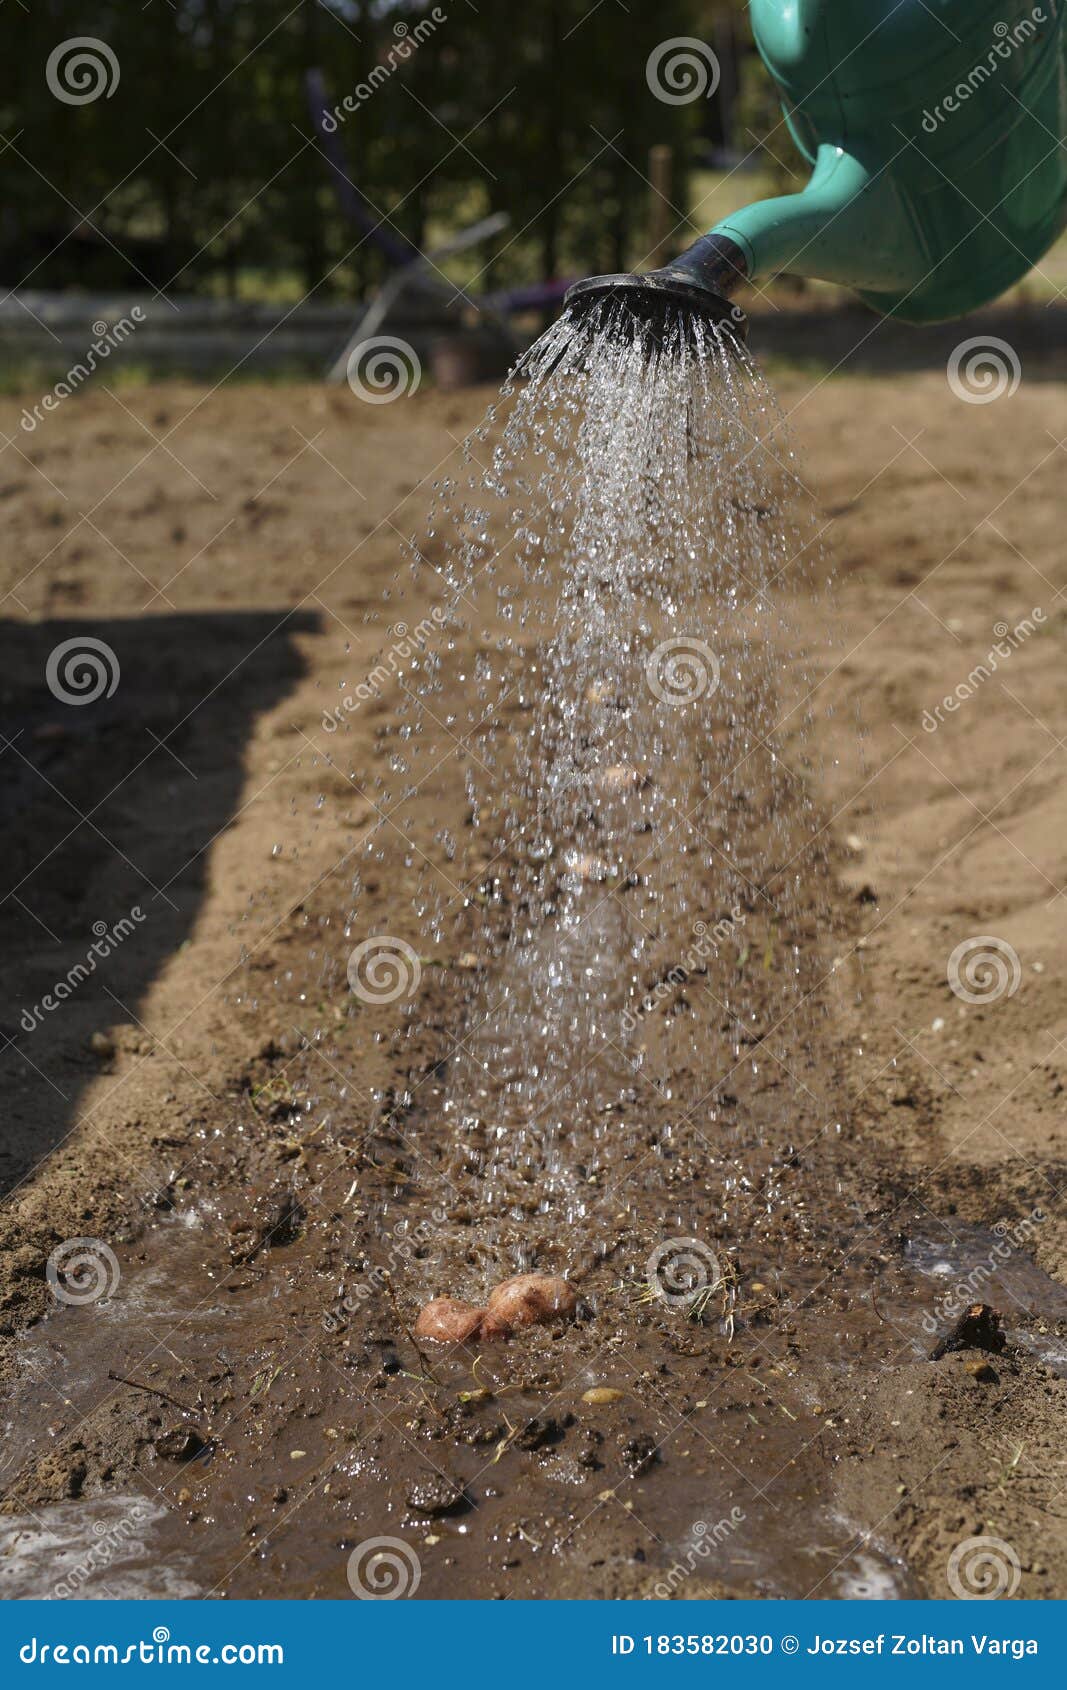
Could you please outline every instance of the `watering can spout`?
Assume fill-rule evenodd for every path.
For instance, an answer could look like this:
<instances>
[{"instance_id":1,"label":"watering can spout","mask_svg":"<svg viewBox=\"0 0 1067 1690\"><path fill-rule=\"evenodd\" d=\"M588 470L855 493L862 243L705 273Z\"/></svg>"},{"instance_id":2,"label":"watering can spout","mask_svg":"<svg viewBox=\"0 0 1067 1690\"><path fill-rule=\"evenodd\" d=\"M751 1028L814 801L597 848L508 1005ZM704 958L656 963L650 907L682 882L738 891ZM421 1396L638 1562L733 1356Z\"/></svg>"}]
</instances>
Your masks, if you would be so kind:
<instances>
[{"instance_id":1,"label":"watering can spout","mask_svg":"<svg viewBox=\"0 0 1067 1690\"><path fill-rule=\"evenodd\" d=\"M749 0L754 39L779 92L785 122L812 175L801 192L748 205L718 224L670 265L648 276L594 277L572 289L567 300L576 309L601 301L602 321L683 321L692 309L744 332L744 316L729 302L743 278L755 283L784 271L849 287L876 310L917 324L953 318L995 299L1036 264L1067 223L1067 0L864 0ZM605 295L632 308L629 313L604 306Z\"/></svg>"},{"instance_id":2,"label":"watering can spout","mask_svg":"<svg viewBox=\"0 0 1067 1690\"><path fill-rule=\"evenodd\" d=\"M691 253L698 264L703 242L728 240L740 250L746 274L752 281L787 272L839 284L869 295L902 295L918 283L930 267L930 256L890 173L869 169L839 145L820 144L812 177L802 191L750 204L722 222L679 260L676 268L686 268Z\"/></svg>"},{"instance_id":3,"label":"watering can spout","mask_svg":"<svg viewBox=\"0 0 1067 1690\"><path fill-rule=\"evenodd\" d=\"M673 304L727 324L743 338L747 326L743 312L730 301L742 283L789 272L842 284L869 294L904 293L930 266L926 251L890 176L866 168L840 146L820 145L813 174L803 191L753 203L715 226L668 266L644 275L593 277L576 284L567 295L568 304L588 308L594 300L608 297L648 321Z\"/></svg>"}]
</instances>

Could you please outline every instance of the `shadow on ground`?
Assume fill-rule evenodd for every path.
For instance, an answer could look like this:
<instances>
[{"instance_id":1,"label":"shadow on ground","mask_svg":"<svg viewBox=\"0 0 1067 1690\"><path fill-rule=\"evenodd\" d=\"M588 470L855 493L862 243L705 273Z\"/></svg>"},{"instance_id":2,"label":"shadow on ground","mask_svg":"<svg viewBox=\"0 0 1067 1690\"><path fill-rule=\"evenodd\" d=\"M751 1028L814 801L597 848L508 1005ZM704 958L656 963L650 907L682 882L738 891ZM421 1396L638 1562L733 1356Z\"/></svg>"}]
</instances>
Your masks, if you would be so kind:
<instances>
[{"instance_id":1,"label":"shadow on ground","mask_svg":"<svg viewBox=\"0 0 1067 1690\"><path fill-rule=\"evenodd\" d=\"M204 895L211 844L241 804L245 746L253 720L285 697L305 671L294 637L319 626L314 614L274 612L161 616L142 619L0 623L4 661L0 693L0 828L4 842L0 878L0 1070L5 1106L0 1122L0 1193L7 1192L54 1149L76 1119L78 1095L101 1065L91 1043L109 1024L135 1022L145 994L170 955L190 935Z\"/></svg>"}]
</instances>

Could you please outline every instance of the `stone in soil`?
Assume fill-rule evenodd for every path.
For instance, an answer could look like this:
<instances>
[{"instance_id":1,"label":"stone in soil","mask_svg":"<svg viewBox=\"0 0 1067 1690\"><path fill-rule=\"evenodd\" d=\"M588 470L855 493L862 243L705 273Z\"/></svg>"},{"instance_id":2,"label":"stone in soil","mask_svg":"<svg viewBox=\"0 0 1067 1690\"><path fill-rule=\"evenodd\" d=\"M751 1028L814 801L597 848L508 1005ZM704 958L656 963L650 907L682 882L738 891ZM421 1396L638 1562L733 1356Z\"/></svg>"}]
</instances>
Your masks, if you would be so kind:
<instances>
[{"instance_id":1,"label":"stone in soil","mask_svg":"<svg viewBox=\"0 0 1067 1690\"><path fill-rule=\"evenodd\" d=\"M470 1505L462 1486L442 1475L434 1474L415 1481L408 1493L407 1500L409 1505L415 1512L433 1517L443 1516L463 1511Z\"/></svg>"},{"instance_id":2,"label":"stone in soil","mask_svg":"<svg viewBox=\"0 0 1067 1690\"><path fill-rule=\"evenodd\" d=\"M476 1341L480 1335L485 1311L461 1300L442 1297L431 1300L420 1310L414 1330L416 1336L447 1343Z\"/></svg>"},{"instance_id":3,"label":"stone in soil","mask_svg":"<svg viewBox=\"0 0 1067 1690\"><path fill-rule=\"evenodd\" d=\"M537 1274L523 1274L507 1280L493 1290L488 1298L488 1312L511 1329L573 1317L577 1306L577 1296L572 1286L563 1277Z\"/></svg>"},{"instance_id":4,"label":"stone in soil","mask_svg":"<svg viewBox=\"0 0 1067 1690\"><path fill-rule=\"evenodd\" d=\"M577 1306L577 1294L564 1278L548 1275L524 1274L505 1281L490 1293L487 1308L482 1309L459 1299L444 1297L433 1299L420 1310L414 1330L416 1336L442 1342L483 1342L507 1337L522 1327L573 1316Z\"/></svg>"},{"instance_id":5,"label":"stone in soil","mask_svg":"<svg viewBox=\"0 0 1067 1690\"><path fill-rule=\"evenodd\" d=\"M1003 1351L1006 1342L999 1312L985 1303L976 1303L967 1308L950 1331L941 1338L930 1352L930 1359L936 1361L949 1353L965 1349L977 1349L997 1354Z\"/></svg>"}]
</instances>

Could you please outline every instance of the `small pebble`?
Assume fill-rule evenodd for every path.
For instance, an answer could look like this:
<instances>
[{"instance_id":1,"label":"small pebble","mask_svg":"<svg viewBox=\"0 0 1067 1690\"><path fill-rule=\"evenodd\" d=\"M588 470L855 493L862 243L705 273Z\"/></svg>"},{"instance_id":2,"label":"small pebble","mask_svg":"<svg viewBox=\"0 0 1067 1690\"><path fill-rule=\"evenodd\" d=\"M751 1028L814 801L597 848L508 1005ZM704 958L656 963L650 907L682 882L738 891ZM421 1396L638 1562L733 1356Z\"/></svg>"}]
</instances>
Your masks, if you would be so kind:
<instances>
[{"instance_id":1,"label":"small pebble","mask_svg":"<svg viewBox=\"0 0 1067 1690\"><path fill-rule=\"evenodd\" d=\"M620 764L599 771L597 784L606 791L615 793L630 790L640 785L642 777L639 770L630 765Z\"/></svg>"},{"instance_id":2,"label":"small pebble","mask_svg":"<svg viewBox=\"0 0 1067 1690\"><path fill-rule=\"evenodd\" d=\"M163 1432L154 1442L154 1447L157 1454L166 1459L181 1461L190 1459L196 1455L205 1447L203 1439L194 1427L182 1424Z\"/></svg>"},{"instance_id":3,"label":"small pebble","mask_svg":"<svg viewBox=\"0 0 1067 1690\"><path fill-rule=\"evenodd\" d=\"M414 1511L433 1517L438 1517L461 1511L470 1505L463 1489L459 1484L443 1475L434 1474L415 1482L408 1494L408 1504Z\"/></svg>"},{"instance_id":4,"label":"small pebble","mask_svg":"<svg viewBox=\"0 0 1067 1690\"><path fill-rule=\"evenodd\" d=\"M517 1447L529 1451L539 1450L558 1441L562 1437L564 1429L556 1418L535 1416L520 1430L514 1440Z\"/></svg>"},{"instance_id":5,"label":"small pebble","mask_svg":"<svg viewBox=\"0 0 1067 1690\"><path fill-rule=\"evenodd\" d=\"M603 882L609 877L608 865L590 853L568 852L564 859L567 870L582 880L593 882Z\"/></svg>"},{"instance_id":6,"label":"small pebble","mask_svg":"<svg viewBox=\"0 0 1067 1690\"><path fill-rule=\"evenodd\" d=\"M627 1442L623 1448L623 1457L634 1476L643 1475L659 1458L655 1439L649 1434L639 1434Z\"/></svg>"},{"instance_id":7,"label":"small pebble","mask_svg":"<svg viewBox=\"0 0 1067 1690\"><path fill-rule=\"evenodd\" d=\"M976 1381L984 1383L995 1382L997 1376L994 1368L988 1361L981 1359L968 1360L965 1366L966 1372L976 1379Z\"/></svg>"}]
</instances>

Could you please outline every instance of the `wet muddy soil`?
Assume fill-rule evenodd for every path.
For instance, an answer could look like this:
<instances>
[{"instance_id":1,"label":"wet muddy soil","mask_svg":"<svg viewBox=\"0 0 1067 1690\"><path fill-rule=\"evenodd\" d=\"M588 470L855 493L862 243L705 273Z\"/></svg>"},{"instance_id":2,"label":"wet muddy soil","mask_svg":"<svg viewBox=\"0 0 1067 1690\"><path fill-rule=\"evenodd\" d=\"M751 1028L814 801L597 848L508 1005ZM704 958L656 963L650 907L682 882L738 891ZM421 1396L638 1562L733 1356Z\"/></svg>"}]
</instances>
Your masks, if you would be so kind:
<instances>
[{"instance_id":1,"label":"wet muddy soil","mask_svg":"<svg viewBox=\"0 0 1067 1690\"><path fill-rule=\"evenodd\" d=\"M655 1000L645 1069L610 1104L626 1152L584 1170L594 1224L576 1246L532 1215L521 1259L495 1258L480 1235L479 1159L459 1160L443 1100L478 1066L464 946L425 969L410 1009L366 1007L320 961L344 913L350 861L373 818L368 776L394 749L397 699L386 691L351 722L339 756L321 715L374 651L361 619L392 581L399 532L417 527L426 478L477 418L484 399L407 401L369 420L319 393L296 389L272 412L251 395L151 389L134 401L181 458L141 461L140 433L103 394L79 402L16 478L5 582L25 637L7 682L6 719L24 730L4 759L15 806L4 967L9 1193L3 1219L6 1387L0 1586L6 1594L338 1596L395 1582L417 1596L947 1595L951 1553L976 1535L1008 1545L1020 1596L1062 1596L1067 1588L1062 1440L1067 1338L1059 1042L1064 1009L1057 822L1059 691L1055 642L1042 638L937 742L919 729L922 708L968 670L993 621L1054 597L1054 475L1032 474L1027 500L969 539L965 571L941 560L1036 463L1056 393L1022 391L1002 488L972 468L993 419L961 410L931 377L790 388L840 571L841 628L829 653L820 619L795 610L826 704L804 776L824 834L810 908L775 936L752 909L743 1029L722 1009L721 981L695 969ZM580 1292L576 1318L495 1344L440 1352L410 1336L419 1304L435 1292L483 1299L494 1278L529 1268L567 1274ZM40 687L41 660L73 625L111 633L144 708L116 715L114 699L65 715ZM366 880L367 909L388 926L442 828L463 829L467 807L462 746L429 779L406 882ZM1001 1001L967 1004L946 986L946 957L967 935L1002 931L1021 957L1022 986ZM28 1034L19 1017L80 954L97 918L113 922L140 899L150 914L80 994ZM649 1256L666 1240L697 1242L710 1293L699 1305L647 1296ZM45 1264L70 1239L103 1242L116 1266L103 1297L57 1296ZM1005 1347L928 1357L968 1301L999 1309ZM803 958L804 992L783 1018L774 944ZM709 1091L671 1057L683 1027L717 1072ZM920 404L928 423L922 459L884 441ZM103 476L105 545L62 507L86 508ZM576 1106L589 1089L584 1051L567 1068ZM758 766L732 786L733 805L757 798ZM167 700L156 702L141 664L171 678ZM506 921L488 889L471 917Z\"/></svg>"}]
</instances>

